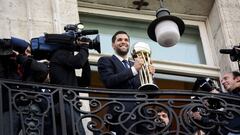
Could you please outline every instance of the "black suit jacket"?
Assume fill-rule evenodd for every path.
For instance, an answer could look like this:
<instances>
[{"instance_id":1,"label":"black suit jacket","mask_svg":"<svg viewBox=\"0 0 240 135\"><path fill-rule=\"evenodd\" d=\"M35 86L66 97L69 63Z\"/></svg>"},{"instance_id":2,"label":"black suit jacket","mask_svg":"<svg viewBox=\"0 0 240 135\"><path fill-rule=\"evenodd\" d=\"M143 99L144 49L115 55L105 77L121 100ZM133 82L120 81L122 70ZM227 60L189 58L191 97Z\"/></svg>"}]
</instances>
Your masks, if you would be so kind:
<instances>
[{"instance_id":1,"label":"black suit jacket","mask_svg":"<svg viewBox=\"0 0 240 135\"><path fill-rule=\"evenodd\" d=\"M98 71L100 75L100 77L106 88L113 89L136 89L141 86L140 82L139 77L138 75L134 76L131 70L131 68L127 69L123 66L122 62L114 55L110 57L101 57L98 61ZM129 61L130 65L130 67L133 66L133 62L131 61Z\"/></svg>"},{"instance_id":2,"label":"black suit jacket","mask_svg":"<svg viewBox=\"0 0 240 135\"><path fill-rule=\"evenodd\" d=\"M100 75L100 77L106 88L113 89L133 89L137 90L137 89L140 85L140 81L138 75L134 76L131 70L131 68L126 69L121 61L114 55L110 57L101 57L98 61L98 71ZM110 104L109 108L108 113L112 115L114 117L109 121L116 122L120 122L119 119L121 112L115 111L112 108L117 104ZM120 103L125 106L123 107L126 109L122 111L124 112L131 112L136 106L136 102L131 102L125 101ZM121 135L125 134L126 131L122 129L120 125L114 126L112 124L109 128L117 133L117 135ZM109 97L124 98L134 98L134 96L132 95L124 95L112 94L114 95L109 95ZM126 128L131 126L134 122L135 121L129 120L128 120L123 124ZM130 67L133 66L133 62L129 61ZM132 130L133 131L135 130L135 126Z\"/></svg>"}]
</instances>

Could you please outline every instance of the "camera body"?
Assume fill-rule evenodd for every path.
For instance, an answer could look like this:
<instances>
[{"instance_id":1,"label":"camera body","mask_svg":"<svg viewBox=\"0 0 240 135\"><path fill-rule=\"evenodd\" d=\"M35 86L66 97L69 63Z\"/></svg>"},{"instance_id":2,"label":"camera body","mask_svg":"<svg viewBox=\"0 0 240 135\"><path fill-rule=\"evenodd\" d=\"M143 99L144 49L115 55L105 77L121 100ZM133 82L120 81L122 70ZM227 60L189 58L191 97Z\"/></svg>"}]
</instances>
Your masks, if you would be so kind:
<instances>
[{"instance_id":1,"label":"camera body","mask_svg":"<svg viewBox=\"0 0 240 135\"><path fill-rule=\"evenodd\" d=\"M1 56L6 55L10 55L13 53L13 49L14 50L20 53L21 54L23 54L27 48L30 44L24 40L14 37L9 38L11 39L0 39L0 54Z\"/></svg>"},{"instance_id":2,"label":"camera body","mask_svg":"<svg viewBox=\"0 0 240 135\"><path fill-rule=\"evenodd\" d=\"M98 34L98 32L98 30L83 30L83 27L81 30L78 26L81 24L69 24L64 27L65 33L59 34L44 34L44 36L39 37L31 39L31 47L32 53L35 59L48 59L50 58L52 53L58 49L64 49L73 51L77 51L79 49L79 45L77 45L77 41L88 42L88 48L90 49L94 49L99 53L101 53L100 44L100 40L99 35L98 35L92 40L89 38L85 36L87 35Z\"/></svg>"},{"instance_id":3,"label":"camera body","mask_svg":"<svg viewBox=\"0 0 240 135\"><path fill-rule=\"evenodd\" d=\"M215 89L217 89L216 85L214 84L213 80L212 80L209 78L197 78L197 80L195 82L192 90L195 91L201 90L204 91L209 92Z\"/></svg>"},{"instance_id":4,"label":"camera body","mask_svg":"<svg viewBox=\"0 0 240 135\"><path fill-rule=\"evenodd\" d=\"M195 91L201 90L206 92L210 92L215 89L218 90L218 88L215 84L214 81L209 78L197 78L197 80L196 80L192 90ZM218 99L214 98L209 98L205 101L209 104L208 105L207 104L208 108L213 109L220 109L222 107L220 101ZM195 97L193 98L197 98L199 97ZM199 108L194 108L197 109ZM195 111L197 111L196 109Z\"/></svg>"}]
</instances>

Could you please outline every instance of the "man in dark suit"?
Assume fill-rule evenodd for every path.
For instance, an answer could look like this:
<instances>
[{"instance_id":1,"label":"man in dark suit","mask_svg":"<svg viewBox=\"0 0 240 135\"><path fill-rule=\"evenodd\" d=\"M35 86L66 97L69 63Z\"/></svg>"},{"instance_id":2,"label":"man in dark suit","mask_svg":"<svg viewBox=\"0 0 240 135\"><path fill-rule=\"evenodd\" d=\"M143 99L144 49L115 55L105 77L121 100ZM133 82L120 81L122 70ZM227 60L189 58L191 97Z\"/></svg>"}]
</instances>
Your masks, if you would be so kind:
<instances>
[{"instance_id":1,"label":"man in dark suit","mask_svg":"<svg viewBox=\"0 0 240 135\"><path fill-rule=\"evenodd\" d=\"M113 89L135 89L135 90L139 88L141 84L139 79L138 72L142 67L145 61L141 58L136 58L135 57L134 62L129 60L127 55L129 51L130 41L129 35L126 32L122 31L118 31L113 35L112 40L112 48L114 49L115 53L114 55L105 57L101 57L98 61L98 70L101 79L106 88ZM130 102L119 102L123 104L125 108L126 109L122 111L125 112L131 112L136 105L136 103ZM120 126L111 126L110 129L111 130L115 132L120 135L124 134L126 131ZM114 116L113 117L112 121L116 123L120 122L118 120L120 113L112 109L107 112ZM121 95L111 95L111 97L118 98L134 98L133 96ZM122 125L126 128L130 127L134 121L129 120ZM153 74L155 72L155 68L151 65L149 68L151 73ZM135 132L134 129L128 129L130 130ZM111 106L108 108L112 108Z\"/></svg>"}]
</instances>

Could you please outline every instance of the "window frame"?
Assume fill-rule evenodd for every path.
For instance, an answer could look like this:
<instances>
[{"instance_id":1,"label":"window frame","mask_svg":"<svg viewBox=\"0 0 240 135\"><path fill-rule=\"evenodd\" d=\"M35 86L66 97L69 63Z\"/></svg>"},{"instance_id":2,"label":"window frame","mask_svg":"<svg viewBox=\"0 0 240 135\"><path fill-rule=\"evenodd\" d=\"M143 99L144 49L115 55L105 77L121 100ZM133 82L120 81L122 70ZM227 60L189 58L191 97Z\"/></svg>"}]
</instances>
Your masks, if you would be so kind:
<instances>
[{"instance_id":1,"label":"window frame","mask_svg":"<svg viewBox=\"0 0 240 135\"><path fill-rule=\"evenodd\" d=\"M171 13L172 15L177 16L183 19L184 23L187 25L197 26L199 28L200 36L203 48L204 54L205 59L206 57L206 65L204 64L191 64L180 62L173 62L161 60L159 61L152 61L156 68L156 71L160 73L174 74L179 75L195 77L199 76L203 76L215 78L219 78L220 74L220 68L216 66L214 62L212 50L210 46L206 24L207 17L199 16L192 16L188 15L176 14ZM81 21L81 13L88 14L118 18L129 20L150 21L156 19L155 14L153 11L149 11L143 10L139 11L137 10L110 6L91 3L82 2L78 2L78 9L80 21ZM96 64L99 57L104 56L106 55L102 54L99 54L91 53L89 57L89 59L92 64Z\"/></svg>"}]
</instances>

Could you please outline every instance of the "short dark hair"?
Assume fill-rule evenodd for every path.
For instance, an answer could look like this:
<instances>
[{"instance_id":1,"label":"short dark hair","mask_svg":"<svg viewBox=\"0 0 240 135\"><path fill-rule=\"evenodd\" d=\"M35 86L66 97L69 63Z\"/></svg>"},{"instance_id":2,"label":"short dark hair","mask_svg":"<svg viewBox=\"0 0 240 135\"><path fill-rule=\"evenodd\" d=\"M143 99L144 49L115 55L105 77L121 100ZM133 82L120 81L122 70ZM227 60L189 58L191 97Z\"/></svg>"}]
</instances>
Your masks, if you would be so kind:
<instances>
[{"instance_id":1,"label":"short dark hair","mask_svg":"<svg viewBox=\"0 0 240 135\"><path fill-rule=\"evenodd\" d=\"M162 108L159 108L159 107L155 109L157 112L158 113L163 112L167 114L168 114L167 110L166 110Z\"/></svg>"},{"instance_id":2,"label":"short dark hair","mask_svg":"<svg viewBox=\"0 0 240 135\"><path fill-rule=\"evenodd\" d=\"M234 78L239 77L240 77L240 73L237 71L232 71L232 72Z\"/></svg>"},{"instance_id":3,"label":"short dark hair","mask_svg":"<svg viewBox=\"0 0 240 135\"><path fill-rule=\"evenodd\" d=\"M120 34L126 34L128 37L129 39L129 34L128 36L127 32L123 31L117 31L112 37L112 43L114 43L116 39L116 36Z\"/></svg>"}]
</instances>

